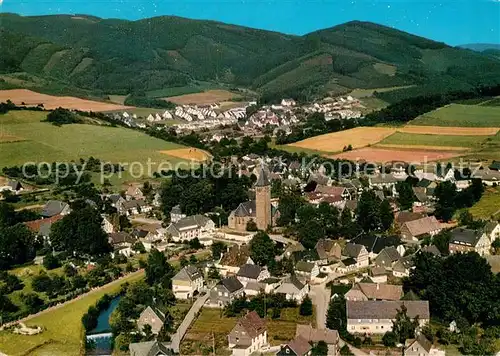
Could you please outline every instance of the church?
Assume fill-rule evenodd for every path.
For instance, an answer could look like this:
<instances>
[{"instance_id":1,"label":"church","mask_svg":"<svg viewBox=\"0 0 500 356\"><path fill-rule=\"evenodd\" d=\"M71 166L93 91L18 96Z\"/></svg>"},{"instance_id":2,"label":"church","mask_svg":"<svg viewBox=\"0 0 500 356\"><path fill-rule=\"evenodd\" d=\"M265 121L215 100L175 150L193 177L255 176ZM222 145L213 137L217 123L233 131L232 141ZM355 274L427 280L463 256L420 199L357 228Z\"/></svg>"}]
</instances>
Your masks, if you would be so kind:
<instances>
[{"instance_id":1,"label":"church","mask_svg":"<svg viewBox=\"0 0 500 356\"><path fill-rule=\"evenodd\" d=\"M234 210L230 213L228 220L228 225L230 229L241 231L246 231L247 223L252 220L255 222L259 230L266 230L268 227L273 225L273 209L271 205L271 184L269 178L269 174L261 164L258 174L258 178L255 184L255 190L256 198L257 199L242 203Z\"/></svg>"}]
</instances>

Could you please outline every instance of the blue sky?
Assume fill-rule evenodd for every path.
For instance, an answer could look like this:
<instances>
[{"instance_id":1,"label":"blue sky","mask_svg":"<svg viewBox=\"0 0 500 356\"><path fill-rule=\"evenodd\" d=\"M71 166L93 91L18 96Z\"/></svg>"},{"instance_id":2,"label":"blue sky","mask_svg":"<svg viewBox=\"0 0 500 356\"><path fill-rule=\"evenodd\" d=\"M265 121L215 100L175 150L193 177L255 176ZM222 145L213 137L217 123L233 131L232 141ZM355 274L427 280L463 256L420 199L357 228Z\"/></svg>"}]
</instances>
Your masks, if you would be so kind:
<instances>
[{"instance_id":1,"label":"blue sky","mask_svg":"<svg viewBox=\"0 0 500 356\"><path fill-rule=\"evenodd\" d=\"M25 15L54 14L90 14L106 18L121 18L133 20L152 16L171 15L200 19L207 19L294 34L303 34L319 29L329 27L352 20L367 20L390 26L453 45L469 43L500 43L500 0L422 0L418 1L402 0L267 0L96 0L0 0L0 12L13 12Z\"/></svg>"}]
</instances>

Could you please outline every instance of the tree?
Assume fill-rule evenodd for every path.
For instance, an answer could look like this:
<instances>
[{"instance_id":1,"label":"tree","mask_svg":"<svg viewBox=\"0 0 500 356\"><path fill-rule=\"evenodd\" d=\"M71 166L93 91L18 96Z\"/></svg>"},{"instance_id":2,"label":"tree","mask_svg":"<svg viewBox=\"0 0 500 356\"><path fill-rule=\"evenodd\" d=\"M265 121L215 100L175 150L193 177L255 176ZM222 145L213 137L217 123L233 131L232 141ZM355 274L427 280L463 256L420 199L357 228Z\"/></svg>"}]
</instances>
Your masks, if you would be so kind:
<instances>
[{"instance_id":1,"label":"tree","mask_svg":"<svg viewBox=\"0 0 500 356\"><path fill-rule=\"evenodd\" d=\"M452 217L456 209L456 198L457 194L456 189L456 184L446 181L441 183L436 187L435 192L435 196L437 200L436 208L435 213L436 217L445 221L449 221Z\"/></svg>"},{"instance_id":2,"label":"tree","mask_svg":"<svg viewBox=\"0 0 500 356\"><path fill-rule=\"evenodd\" d=\"M258 231L258 228L256 222L252 219L250 219L247 223L246 227L246 231L252 232L257 231Z\"/></svg>"},{"instance_id":3,"label":"tree","mask_svg":"<svg viewBox=\"0 0 500 356\"><path fill-rule=\"evenodd\" d=\"M340 355L345 356L354 356L354 355L351 351L348 345L346 344L344 344L340 350ZM327 354L322 354L325 355Z\"/></svg>"},{"instance_id":4,"label":"tree","mask_svg":"<svg viewBox=\"0 0 500 356\"><path fill-rule=\"evenodd\" d=\"M76 207L72 212L61 220L53 224L51 228L51 241L52 245L56 250L65 251L72 255L89 256L94 257L107 255L112 249L108 241L108 236L102 227L102 218L97 210L90 206L86 205Z\"/></svg>"},{"instance_id":5,"label":"tree","mask_svg":"<svg viewBox=\"0 0 500 356\"><path fill-rule=\"evenodd\" d=\"M142 331L143 335L142 341L149 341L153 340L154 336L152 332L152 328L151 325L147 324L145 325L144 326Z\"/></svg>"},{"instance_id":6,"label":"tree","mask_svg":"<svg viewBox=\"0 0 500 356\"><path fill-rule=\"evenodd\" d=\"M449 253L449 243L451 239L451 232L448 230L444 230L432 237L432 241L433 243L443 255L448 255Z\"/></svg>"},{"instance_id":7,"label":"tree","mask_svg":"<svg viewBox=\"0 0 500 356\"><path fill-rule=\"evenodd\" d=\"M307 249L313 249L318 241L325 236L323 228L319 222L315 220L308 220L302 225L298 227L297 233L299 240L303 246Z\"/></svg>"},{"instance_id":8,"label":"tree","mask_svg":"<svg viewBox=\"0 0 500 356\"><path fill-rule=\"evenodd\" d=\"M77 273L77 272L76 268L71 265L72 264L66 263L63 268L64 272L67 277L74 277Z\"/></svg>"},{"instance_id":9,"label":"tree","mask_svg":"<svg viewBox=\"0 0 500 356\"><path fill-rule=\"evenodd\" d=\"M138 241L132 245L132 250L141 254L146 252L145 246L144 246L142 242Z\"/></svg>"},{"instance_id":10,"label":"tree","mask_svg":"<svg viewBox=\"0 0 500 356\"><path fill-rule=\"evenodd\" d=\"M391 228L392 225L394 220L394 213L390 204L388 200L383 200L381 204L380 205L380 218L381 226L383 231L386 231Z\"/></svg>"},{"instance_id":11,"label":"tree","mask_svg":"<svg viewBox=\"0 0 500 356\"><path fill-rule=\"evenodd\" d=\"M194 254L192 254L191 256L190 254L189 263L193 265L199 262L198 261L198 260Z\"/></svg>"},{"instance_id":12,"label":"tree","mask_svg":"<svg viewBox=\"0 0 500 356\"><path fill-rule=\"evenodd\" d=\"M324 356L328 354L328 346L325 341L321 340L312 348L311 353L312 356Z\"/></svg>"},{"instance_id":13,"label":"tree","mask_svg":"<svg viewBox=\"0 0 500 356\"><path fill-rule=\"evenodd\" d=\"M167 287L171 285L171 278L173 277L174 271L173 267L169 264L165 255L161 252L155 249L153 249L148 257L147 264L145 270L147 284L152 285L158 283L162 284Z\"/></svg>"},{"instance_id":14,"label":"tree","mask_svg":"<svg viewBox=\"0 0 500 356\"><path fill-rule=\"evenodd\" d=\"M400 311L398 308L395 320L392 321L393 325L392 331L395 335L397 339L401 344L405 344L406 339L415 338L415 331L419 325L418 316L412 320L407 314L407 310L406 306L402 303Z\"/></svg>"},{"instance_id":15,"label":"tree","mask_svg":"<svg viewBox=\"0 0 500 356\"><path fill-rule=\"evenodd\" d=\"M28 310L32 314L37 312L42 308L44 303L42 299L35 293L27 293L22 295L22 299Z\"/></svg>"},{"instance_id":16,"label":"tree","mask_svg":"<svg viewBox=\"0 0 500 356\"><path fill-rule=\"evenodd\" d=\"M61 266L61 264L58 258L52 254L50 252L48 255L44 256L43 261L43 265L47 270L51 270L57 268Z\"/></svg>"},{"instance_id":17,"label":"tree","mask_svg":"<svg viewBox=\"0 0 500 356\"><path fill-rule=\"evenodd\" d=\"M357 207L357 222L361 228L365 231L373 231L381 229L380 210L380 201L373 190L365 190L362 194Z\"/></svg>"},{"instance_id":18,"label":"tree","mask_svg":"<svg viewBox=\"0 0 500 356\"><path fill-rule=\"evenodd\" d=\"M474 224L474 218L472 214L467 210L465 209L460 212L458 220L459 224L459 225L468 227Z\"/></svg>"},{"instance_id":19,"label":"tree","mask_svg":"<svg viewBox=\"0 0 500 356\"><path fill-rule=\"evenodd\" d=\"M198 250L204 247L203 246L197 237L195 237L195 238L189 241L189 247L192 249Z\"/></svg>"},{"instance_id":20,"label":"tree","mask_svg":"<svg viewBox=\"0 0 500 356\"><path fill-rule=\"evenodd\" d=\"M346 306L346 302L343 296L339 298L335 298L330 301L327 313L327 317L326 324L327 328L334 330L338 330L340 333L347 330Z\"/></svg>"},{"instance_id":21,"label":"tree","mask_svg":"<svg viewBox=\"0 0 500 356\"><path fill-rule=\"evenodd\" d=\"M218 270L215 266L211 266L209 269L208 274L208 278L214 280L219 280L220 278L220 274Z\"/></svg>"},{"instance_id":22,"label":"tree","mask_svg":"<svg viewBox=\"0 0 500 356\"><path fill-rule=\"evenodd\" d=\"M382 339L383 344L387 347L392 347L396 346L398 339L395 333L391 331L389 331L385 333Z\"/></svg>"},{"instance_id":23,"label":"tree","mask_svg":"<svg viewBox=\"0 0 500 356\"><path fill-rule=\"evenodd\" d=\"M299 311L300 315L304 316L308 316L312 315L313 311L313 306L311 298L307 295L306 296L301 303Z\"/></svg>"},{"instance_id":24,"label":"tree","mask_svg":"<svg viewBox=\"0 0 500 356\"><path fill-rule=\"evenodd\" d=\"M212 245L211 246L212 257L215 261L216 260L220 259L222 255L226 250L226 246L223 242L219 241L214 241Z\"/></svg>"},{"instance_id":25,"label":"tree","mask_svg":"<svg viewBox=\"0 0 500 356\"><path fill-rule=\"evenodd\" d=\"M275 244L265 232L260 231L254 236L250 242L250 254L253 261L257 264L261 266L265 266L269 261L275 257Z\"/></svg>"},{"instance_id":26,"label":"tree","mask_svg":"<svg viewBox=\"0 0 500 356\"><path fill-rule=\"evenodd\" d=\"M493 241L491 246L495 254L499 254L500 252L500 238L499 240L498 238Z\"/></svg>"},{"instance_id":27,"label":"tree","mask_svg":"<svg viewBox=\"0 0 500 356\"><path fill-rule=\"evenodd\" d=\"M180 264L180 265L182 268L187 266L189 265L189 261L184 254L183 256L181 256L179 260Z\"/></svg>"},{"instance_id":28,"label":"tree","mask_svg":"<svg viewBox=\"0 0 500 356\"><path fill-rule=\"evenodd\" d=\"M412 208L414 202L415 202L416 198L411 185L409 182L403 181L405 182L398 182L396 186L396 189L398 193L398 197L397 200L399 207L400 205L401 210L408 210Z\"/></svg>"},{"instance_id":29,"label":"tree","mask_svg":"<svg viewBox=\"0 0 500 356\"><path fill-rule=\"evenodd\" d=\"M11 266L25 263L32 260L35 256L34 239L33 233L23 224L18 224L11 226L0 226L0 269L9 269ZM4 216L5 220L11 219ZM9 222L4 220L4 224Z\"/></svg>"}]
</instances>

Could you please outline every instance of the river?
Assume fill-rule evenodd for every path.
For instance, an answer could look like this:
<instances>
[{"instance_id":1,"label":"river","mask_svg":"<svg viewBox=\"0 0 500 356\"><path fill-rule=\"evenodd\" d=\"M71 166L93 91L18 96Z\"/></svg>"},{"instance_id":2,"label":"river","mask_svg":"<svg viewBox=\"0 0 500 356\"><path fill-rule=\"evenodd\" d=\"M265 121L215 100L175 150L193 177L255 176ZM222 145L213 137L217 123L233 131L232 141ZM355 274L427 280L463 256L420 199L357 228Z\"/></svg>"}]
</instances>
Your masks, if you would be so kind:
<instances>
[{"instance_id":1,"label":"river","mask_svg":"<svg viewBox=\"0 0 500 356\"><path fill-rule=\"evenodd\" d=\"M95 350L88 352L89 355L112 355L111 334L111 329L109 321L111 313L115 310L118 305L119 301L121 297L115 297L110 303L109 307L101 312L98 318L97 325L94 329L87 333L87 340L92 340L96 346Z\"/></svg>"}]
</instances>

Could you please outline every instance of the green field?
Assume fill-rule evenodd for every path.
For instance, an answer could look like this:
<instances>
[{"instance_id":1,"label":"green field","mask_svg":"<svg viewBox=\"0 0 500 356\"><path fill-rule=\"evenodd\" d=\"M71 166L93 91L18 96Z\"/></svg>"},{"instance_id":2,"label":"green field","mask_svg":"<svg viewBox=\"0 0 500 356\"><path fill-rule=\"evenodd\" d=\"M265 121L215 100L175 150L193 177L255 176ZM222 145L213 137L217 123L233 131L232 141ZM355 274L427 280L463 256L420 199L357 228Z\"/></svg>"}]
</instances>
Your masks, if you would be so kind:
<instances>
[{"instance_id":1,"label":"green field","mask_svg":"<svg viewBox=\"0 0 500 356\"><path fill-rule=\"evenodd\" d=\"M428 113L423 115L411 121L410 124L414 125L435 126L451 126L474 127L500 127L500 107L488 106L451 104Z\"/></svg>"},{"instance_id":2,"label":"green field","mask_svg":"<svg viewBox=\"0 0 500 356\"><path fill-rule=\"evenodd\" d=\"M485 136L469 136L437 135L419 134L397 132L381 141L380 144L403 145L435 146L450 147L459 147L470 148L477 147L488 138Z\"/></svg>"},{"instance_id":3,"label":"green field","mask_svg":"<svg viewBox=\"0 0 500 356\"><path fill-rule=\"evenodd\" d=\"M470 213L477 219L488 219L492 218L498 219L500 216L500 188L496 187L497 188L491 188L486 189L484 193L479 202L469 209Z\"/></svg>"},{"instance_id":4,"label":"green field","mask_svg":"<svg viewBox=\"0 0 500 356\"><path fill-rule=\"evenodd\" d=\"M25 324L29 326L42 326L44 330L41 334L29 336L18 335L7 331L0 332L0 351L12 356L21 355L41 355L62 356L81 355L81 341L82 331L81 318L91 305L95 304L104 294L111 294L117 292L125 282L131 283L137 281L143 277L143 272L138 272L128 276L101 289L90 293L83 298L68 303L62 307L53 311L44 313L27 321Z\"/></svg>"},{"instance_id":5,"label":"green field","mask_svg":"<svg viewBox=\"0 0 500 356\"><path fill-rule=\"evenodd\" d=\"M93 156L102 160L117 163L126 163L139 162L145 164L150 158L152 162L169 162L174 165L182 160L159 152L184 147L179 145L151 137L143 133L126 128L79 124L66 125L59 127L40 121L46 117L47 112L23 111L11 111L4 115L0 115L0 134L16 136L25 141L18 142L2 143L0 151L0 168L6 166L21 165L26 162L41 162L70 161ZM130 172L139 173L140 170L137 163ZM152 165L153 169L158 165Z\"/></svg>"}]
</instances>

